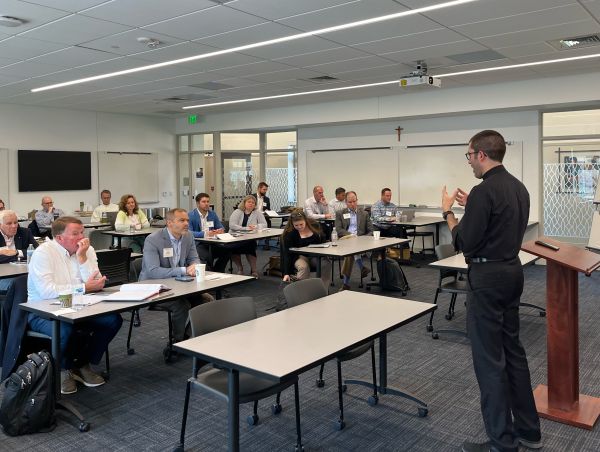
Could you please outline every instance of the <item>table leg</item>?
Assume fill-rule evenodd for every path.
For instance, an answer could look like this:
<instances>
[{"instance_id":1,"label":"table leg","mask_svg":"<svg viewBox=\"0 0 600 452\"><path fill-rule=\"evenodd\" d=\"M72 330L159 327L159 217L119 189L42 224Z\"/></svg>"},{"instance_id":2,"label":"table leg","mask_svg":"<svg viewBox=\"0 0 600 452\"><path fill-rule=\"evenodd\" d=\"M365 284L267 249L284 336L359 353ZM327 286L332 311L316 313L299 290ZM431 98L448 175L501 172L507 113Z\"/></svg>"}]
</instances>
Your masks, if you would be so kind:
<instances>
[{"instance_id":1,"label":"table leg","mask_svg":"<svg viewBox=\"0 0 600 452\"><path fill-rule=\"evenodd\" d=\"M435 228L436 226L436 233L435 242L436 246L439 245L440 227L440 223L436 223Z\"/></svg>"},{"instance_id":2,"label":"table leg","mask_svg":"<svg viewBox=\"0 0 600 452\"><path fill-rule=\"evenodd\" d=\"M239 452L239 372L233 369L229 371L228 380L228 427L229 431L228 440L228 450L231 452Z\"/></svg>"},{"instance_id":3,"label":"table leg","mask_svg":"<svg viewBox=\"0 0 600 452\"><path fill-rule=\"evenodd\" d=\"M378 392L383 395L384 394L398 396L412 401L416 403L419 417L423 417L427 416L428 412L427 404L408 391L398 389L387 385L387 334L382 334L379 338L379 381ZM345 385L354 384L371 388L372 388L372 383L360 380L344 380Z\"/></svg>"},{"instance_id":4,"label":"table leg","mask_svg":"<svg viewBox=\"0 0 600 452\"><path fill-rule=\"evenodd\" d=\"M322 267L321 256L317 257L317 265L316 274L317 278L320 278L322 274ZM332 267L332 271L333 273L333 269ZM332 266L333 268L333 263Z\"/></svg>"},{"instance_id":5,"label":"table leg","mask_svg":"<svg viewBox=\"0 0 600 452\"><path fill-rule=\"evenodd\" d=\"M121 249L122 242L122 238L121 236L117 236L117 248L120 249Z\"/></svg>"}]
</instances>

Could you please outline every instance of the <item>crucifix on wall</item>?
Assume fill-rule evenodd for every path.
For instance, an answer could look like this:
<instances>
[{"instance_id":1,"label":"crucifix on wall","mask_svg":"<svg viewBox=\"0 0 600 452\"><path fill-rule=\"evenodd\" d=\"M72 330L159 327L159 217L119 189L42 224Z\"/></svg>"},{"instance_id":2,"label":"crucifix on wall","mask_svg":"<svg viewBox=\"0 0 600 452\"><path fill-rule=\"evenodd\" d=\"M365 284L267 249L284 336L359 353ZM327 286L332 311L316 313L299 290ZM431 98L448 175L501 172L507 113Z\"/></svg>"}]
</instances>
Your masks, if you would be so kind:
<instances>
[{"instance_id":1,"label":"crucifix on wall","mask_svg":"<svg viewBox=\"0 0 600 452\"><path fill-rule=\"evenodd\" d=\"M397 132L398 142L402 141L401 140L401 133L403 129L403 128L399 126L395 129Z\"/></svg>"}]
</instances>

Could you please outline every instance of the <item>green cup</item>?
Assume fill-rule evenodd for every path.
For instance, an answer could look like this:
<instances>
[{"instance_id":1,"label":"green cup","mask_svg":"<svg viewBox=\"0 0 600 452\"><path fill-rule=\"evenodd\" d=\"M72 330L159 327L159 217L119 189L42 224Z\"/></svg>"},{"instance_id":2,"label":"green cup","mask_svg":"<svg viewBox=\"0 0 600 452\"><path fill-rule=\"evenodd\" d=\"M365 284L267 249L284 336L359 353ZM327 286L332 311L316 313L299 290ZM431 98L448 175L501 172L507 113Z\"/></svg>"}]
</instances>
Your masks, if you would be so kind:
<instances>
[{"instance_id":1,"label":"green cup","mask_svg":"<svg viewBox=\"0 0 600 452\"><path fill-rule=\"evenodd\" d=\"M73 297L72 288L69 286L61 286L58 290L58 298L60 302L61 306L61 308L71 308L72 306L72 301Z\"/></svg>"}]
</instances>

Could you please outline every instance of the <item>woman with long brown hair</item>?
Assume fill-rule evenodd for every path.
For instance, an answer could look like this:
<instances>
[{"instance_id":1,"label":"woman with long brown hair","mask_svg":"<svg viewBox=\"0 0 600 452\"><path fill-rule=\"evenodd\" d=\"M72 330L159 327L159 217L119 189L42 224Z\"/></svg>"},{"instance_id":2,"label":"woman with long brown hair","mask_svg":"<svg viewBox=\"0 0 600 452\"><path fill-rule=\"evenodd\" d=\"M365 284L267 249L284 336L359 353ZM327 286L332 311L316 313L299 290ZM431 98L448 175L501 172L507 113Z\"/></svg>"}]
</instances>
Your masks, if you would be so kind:
<instances>
[{"instance_id":1,"label":"woman with long brown hair","mask_svg":"<svg viewBox=\"0 0 600 452\"><path fill-rule=\"evenodd\" d=\"M282 234L281 249L281 267L284 281L305 279L309 278L311 265L316 266L316 258L310 258L306 256L291 253L289 248L298 248L326 241L318 224L308 219L302 209L296 209L291 212L289 220Z\"/></svg>"}]
</instances>

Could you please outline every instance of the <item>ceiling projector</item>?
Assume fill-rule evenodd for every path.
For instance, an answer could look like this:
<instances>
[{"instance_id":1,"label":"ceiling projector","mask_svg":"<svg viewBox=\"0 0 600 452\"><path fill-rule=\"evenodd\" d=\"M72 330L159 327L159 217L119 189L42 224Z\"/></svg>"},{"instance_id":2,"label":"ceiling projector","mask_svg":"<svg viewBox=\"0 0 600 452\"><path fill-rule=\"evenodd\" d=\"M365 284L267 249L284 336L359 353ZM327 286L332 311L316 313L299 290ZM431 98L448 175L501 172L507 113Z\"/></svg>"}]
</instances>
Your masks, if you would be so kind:
<instances>
[{"instance_id":1,"label":"ceiling projector","mask_svg":"<svg viewBox=\"0 0 600 452\"><path fill-rule=\"evenodd\" d=\"M409 75L404 77L400 79L399 83L401 87L417 86L422 85L426 86L441 87L441 79L436 77L430 76L427 75L427 63L424 61L417 61L416 70L412 71Z\"/></svg>"},{"instance_id":2,"label":"ceiling projector","mask_svg":"<svg viewBox=\"0 0 600 452\"><path fill-rule=\"evenodd\" d=\"M441 79L433 76L422 75L420 76L411 76L400 79L399 84L403 87L415 86L422 85L428 86L441 87Z\"/></svg>"}]
</instances>

